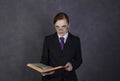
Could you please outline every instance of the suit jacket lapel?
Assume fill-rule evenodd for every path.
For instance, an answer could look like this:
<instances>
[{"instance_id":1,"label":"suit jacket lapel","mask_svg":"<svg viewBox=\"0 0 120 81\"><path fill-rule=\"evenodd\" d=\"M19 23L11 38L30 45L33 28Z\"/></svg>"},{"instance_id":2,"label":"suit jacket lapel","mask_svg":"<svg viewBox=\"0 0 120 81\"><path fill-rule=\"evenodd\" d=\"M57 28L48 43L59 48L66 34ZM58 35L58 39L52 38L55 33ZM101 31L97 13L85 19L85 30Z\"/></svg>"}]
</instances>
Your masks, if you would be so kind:
<instances>
[{"instance_id":1,"label":"suit jacket lapel","mask_svg":"<svg viewBox=\"0 0 120 81\"><path fill-rule=\"evenodd\" d=\"M57 37L57 33L55 33L55 37L54 35L55 39L54 44L56 48L56 49L59 53L61 50L61 49L58 36Z\"/></svg>"},{"instance_id":2,"label":"suit jacket lapel","mask_svg":"<svg viewBox=\"0 0 120 81\"><path fill-rule=\"evenodd\" d=\"M65 46L68 45L71 40L71 34L69 33L66 41Z\"/></svg>"},{"instance_id":3,"label":"suit jacket lapel","mask_svg":"<svg viewBox=\"0 0 120 81\"><path fill-rule=\"evenodd\" d=\"M72 37L70 33L69 32L68 37L64 46L64 48L62 52L60 44L59 41L59 39L57 35L57 33L55 33L54 36L55 40L54 43L55 49L56 49L58 53L60 53L64 52L66 49L67 46L68 48L71 40L71 36ZM61 55L62 54L60 54L60 55Z\"/></svg>"}]
</instances>

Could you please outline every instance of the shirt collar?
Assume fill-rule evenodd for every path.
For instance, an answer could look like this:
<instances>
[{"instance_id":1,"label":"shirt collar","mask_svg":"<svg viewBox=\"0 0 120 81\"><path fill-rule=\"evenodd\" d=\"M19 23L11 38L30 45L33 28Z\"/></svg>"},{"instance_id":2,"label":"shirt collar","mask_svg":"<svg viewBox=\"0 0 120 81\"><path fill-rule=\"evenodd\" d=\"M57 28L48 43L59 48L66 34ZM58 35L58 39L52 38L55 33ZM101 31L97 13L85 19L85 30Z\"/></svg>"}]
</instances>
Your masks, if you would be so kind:
<instances>
[{"instance_id":1,"label":"shirt collar","mask_svg":"<svg viewBox=\"0 0 120 81\"><path fill-rule=\"evenodd\" d=\"M58 34L59 39L61 37L64 37L66 39L68 36L68 31L64 36L61 36Z\"/></svg>"},{"instance_id":2,"label":"shirt collar","mask_svg":"<svg viewBox=\"0 0 120 81\"><path fill-rule=\"evenodd\" d=\"M58 34L59 39L61 37L63 37L65 38L64 42L66 42L68 36L68 32L63 36L61 36Z\"/></svg>"}]
</instances>

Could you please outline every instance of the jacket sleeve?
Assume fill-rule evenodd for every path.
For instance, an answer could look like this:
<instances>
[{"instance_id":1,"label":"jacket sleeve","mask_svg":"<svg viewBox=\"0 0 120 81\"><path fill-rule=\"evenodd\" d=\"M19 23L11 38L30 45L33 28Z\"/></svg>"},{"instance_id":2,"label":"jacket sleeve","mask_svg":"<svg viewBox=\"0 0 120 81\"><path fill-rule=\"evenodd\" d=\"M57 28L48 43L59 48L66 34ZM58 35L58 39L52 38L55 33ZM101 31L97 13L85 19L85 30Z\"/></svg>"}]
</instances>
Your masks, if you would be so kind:
<instances>
[{"instance_id":1,"label":"jacket sleeve","mask_svg":"<svg viewBox=\"0 0 120 81\"><path fill-rule=\"evenodd\" d=\"M48 46L47 37L44 38L43 46L41 59L41 63L48 65L49 63L49 51Z\"/></svg>"},{"instance_id":2,"label":"jacket sleeve","mask_svg":"<svg viewBox=\"0 0 120 81\"><path fill-rule=\"evenodd\" d=\"M74 70L78 68L82 63L81 48L80 40L81 39L77 38L76 42L75 46L76 44L75 49L75 53L74 57L71 62L72 65Z\"/></svg>"}]
</instances>

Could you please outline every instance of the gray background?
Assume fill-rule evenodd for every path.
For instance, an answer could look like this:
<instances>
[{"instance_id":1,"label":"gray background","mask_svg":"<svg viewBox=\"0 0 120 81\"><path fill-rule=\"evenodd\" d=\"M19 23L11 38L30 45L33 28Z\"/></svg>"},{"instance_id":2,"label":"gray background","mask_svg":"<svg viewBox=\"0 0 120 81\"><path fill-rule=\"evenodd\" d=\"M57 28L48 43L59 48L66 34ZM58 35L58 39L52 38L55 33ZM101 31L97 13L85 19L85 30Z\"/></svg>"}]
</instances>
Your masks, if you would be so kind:
<instances>
[{"instance_id":1,"label":"gray background","mask_svg":"<svg viewBox=\"0 0 120 81\"><path fill-rule=\"evenodd\" d=\"M40 81L41 77L40 73L37 72L27 67L26 66L27 63L32 62L40 62L41 53L44 36L48 35L54 32L53 22L52 22L54 17L58 12L62 11L68 14L70 18L71 24L70 31L75 35L79 36L81 39L82 55L83 59L83 63L79 69L77 69L77 74L79 81L120 81L120 65L119 61L120 55L120 22L119 17L120 19L120 0L0 0L0 81Z\"/></svg>"}]
</instances>

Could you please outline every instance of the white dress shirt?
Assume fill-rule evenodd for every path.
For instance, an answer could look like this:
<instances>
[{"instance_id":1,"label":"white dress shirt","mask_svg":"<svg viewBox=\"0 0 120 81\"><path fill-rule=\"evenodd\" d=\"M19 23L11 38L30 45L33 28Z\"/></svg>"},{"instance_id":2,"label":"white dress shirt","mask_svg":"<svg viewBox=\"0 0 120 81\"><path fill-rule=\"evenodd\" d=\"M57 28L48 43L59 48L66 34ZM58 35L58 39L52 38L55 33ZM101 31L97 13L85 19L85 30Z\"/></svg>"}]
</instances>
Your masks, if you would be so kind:
<instances>
[{"instance_id":1,"label":"white dress shirt","mask_svg":"<svg viewBox=\"0 0 120 81\"><path fill-rule=\"evenodd\" d=\"M59 41L60 43L60 37L64 37L64 42L65 44L68 36L68 31L64 36L60 36L58 33Z\"/></svg>"}]
</instances>

